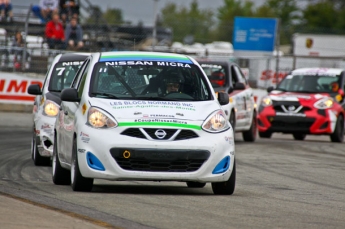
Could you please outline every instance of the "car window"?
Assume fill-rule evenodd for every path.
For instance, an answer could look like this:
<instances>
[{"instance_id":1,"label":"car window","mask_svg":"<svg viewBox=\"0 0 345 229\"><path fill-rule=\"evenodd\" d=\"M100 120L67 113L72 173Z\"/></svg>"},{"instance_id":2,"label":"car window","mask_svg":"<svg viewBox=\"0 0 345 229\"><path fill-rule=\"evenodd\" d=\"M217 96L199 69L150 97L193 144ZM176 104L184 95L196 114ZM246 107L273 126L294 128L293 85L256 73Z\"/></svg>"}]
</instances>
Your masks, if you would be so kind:
<instances>
[{"instance_id":1,"label":"car window","mask_svg":"<svg viewBox=\"0 0 345 229\"><path fill-rule=\"evenodd\" d=\"M235 72L238 79L238 83L239 82L246 84L247 84L246 78L245 77L241 69L237 66L233 66L234 70L234 72Z\"/></svg>"},{"instance_id":2,"label":"car window","mask_svg":"<svg viewBox=\"0 0 345 229\"><path fill-rule=\"evenodd\" d=\"M278 90L290 91L295 92L303 92L318 93L322 92L327 93L334 93L338 92L340 83L340 76L330 75L323 75L299 74L297 75L289 75L285 77L277 87Z\"/></svg>"},{"instance_id":3,"label":"car window","mask_svg":"<svg viewBox=\"0 0 345 229\"><path fill-rule=\"evenodd\" d=\"M82 95L84 88L86 77L88 73L88 70L90 66L89 62L87 63L86 63L84 68L82 72L81 73L81 78L79 82L78 83L77 89L78 93L78 95L79 99Z\"/></svg>"},{"instance_id":4,"label":"car window","mask_svg":"<svg viewBox=\"0 0 345 229\"><path fill-rule=\"evenodd\" d=\"M207 76L211 82L213 88L223 87L225 86L227 82L226 73L226 66L219 64L206 63L202 63L200 64Z\"/></svg>"},{"instance_id":5,"label":"car window","mask_svg":"<svg viewBox=\"0 0 345 229\"><path fill-rule=\"evenodd\" d=\"M129 64L123 65L112 65L113 62L101 62L96 64L93 70L92 79L90 86L90 96L103 97L111 95L122 99L134 99L132 98L143 99L160 100L163 98L170 100L178 100L201 101L212 99L210 87L208 89L208 83L201 70L197 65L179 63L173 66L162 64L162 62L153 61L143 62L143 65L133 65Z\"/></svg>"},{"instance_id":6,"label":"car window","mask_svg":"<svg viewBox=\"0 0 345 229\"><path fill-rule=\"evenodd\" d=\"M72 88L77 88L79 82L81 77L82 76L86 66L88 65L89 61L89 59L85 60L83 64L81 66L76 74L77 74L71 85Z\"/></svg>"},{"instance_id":7,"label":"car window","mask_svg":"<svg viewBox=\"0 0 345 229\"><path fill-rule=\"evenodd\" d=\"M67 87L70 87L75 75L78 70L80 66L76 64L68 65L64 62L60 62L56 64L55 65L52 71L51 75L48 89L50 90L48 91L54 91L59 92L63 89Z\"/></svg>"}]
</instances>

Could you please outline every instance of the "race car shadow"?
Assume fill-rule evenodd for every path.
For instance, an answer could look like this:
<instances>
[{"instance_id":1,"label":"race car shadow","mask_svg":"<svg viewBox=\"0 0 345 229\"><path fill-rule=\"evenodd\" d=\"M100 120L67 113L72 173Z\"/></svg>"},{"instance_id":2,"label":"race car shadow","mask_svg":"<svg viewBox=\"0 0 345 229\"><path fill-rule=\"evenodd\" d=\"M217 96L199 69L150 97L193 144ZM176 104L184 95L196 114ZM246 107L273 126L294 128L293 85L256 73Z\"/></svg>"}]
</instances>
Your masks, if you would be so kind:
<instances>
[{"instance_id":1,"label":"race car shadow","mask_svg":"<svg viewBox=\"0 0 345 229\"><path fill-rule=\"evenodd\" d=\"M153 195L192 195L205 196L214 195L211 188L211 184L206 184L205 188L190 188L184 183L173 185L153 185L155 184L146 185L141 183L135 184L128 184L126 181L126 184L115 184L112 182L114 184L94 184L92 191L94 193L106 193L129 194ZM113 181L116 182L118 181Z\"/></svg>"}]
</instances>

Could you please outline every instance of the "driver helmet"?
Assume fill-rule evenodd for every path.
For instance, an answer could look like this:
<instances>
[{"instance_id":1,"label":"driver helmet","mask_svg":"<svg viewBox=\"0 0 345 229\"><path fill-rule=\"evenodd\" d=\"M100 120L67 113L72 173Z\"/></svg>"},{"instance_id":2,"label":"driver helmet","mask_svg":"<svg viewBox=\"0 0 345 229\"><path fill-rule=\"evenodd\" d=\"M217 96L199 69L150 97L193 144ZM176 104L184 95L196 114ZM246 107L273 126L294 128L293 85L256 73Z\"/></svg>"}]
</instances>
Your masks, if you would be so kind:
<instances>
[{"instance_id":1,"label":"driver helmet","mask_svg":"<svg viewBox=\"0 0 345 229\"><path fill-rule=\"evenodd\" d=\"M184 80L182 76L177 72L175 72L171 71L167 73L164 78L163 81L167 90L170 91L179 91L181 86L184 82Z\"/></svg>"}]
</instances>

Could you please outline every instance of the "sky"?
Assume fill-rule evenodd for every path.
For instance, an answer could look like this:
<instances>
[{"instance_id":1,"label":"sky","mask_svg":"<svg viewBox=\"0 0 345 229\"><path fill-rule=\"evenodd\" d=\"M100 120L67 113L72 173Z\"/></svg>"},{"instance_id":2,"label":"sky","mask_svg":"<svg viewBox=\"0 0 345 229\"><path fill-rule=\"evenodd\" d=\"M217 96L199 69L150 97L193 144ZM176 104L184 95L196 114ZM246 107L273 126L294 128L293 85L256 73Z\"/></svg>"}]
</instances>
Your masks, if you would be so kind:
<instances>
[{"instance_id":1,"label":"sky","mask_svg":"<svg viewBox=\"0 0 345 229\"><path fill-rule=\"evenodd\" d=\"M122 10L123 17L125 21L131 21L133 25L135 25L142 21L145 26L151 26L153 25L155 9L155 3L157 8L157 13L159 13L164 6L168 3L174 3L178 6L183 6L188 8L193 0L87 0L80 0L82 4L88 5L87 4L88 1L92 4L98 4L104 12L107 8L117 8ZM199 9L209 9L216 12L219 7L223 6L224 0L197 0L199 5ZM38 4L40 0L11 0L13 6L28 6L31 4ZM261 5L265 0L251 0L257 5Z\"/></svg>"}]
</instances>

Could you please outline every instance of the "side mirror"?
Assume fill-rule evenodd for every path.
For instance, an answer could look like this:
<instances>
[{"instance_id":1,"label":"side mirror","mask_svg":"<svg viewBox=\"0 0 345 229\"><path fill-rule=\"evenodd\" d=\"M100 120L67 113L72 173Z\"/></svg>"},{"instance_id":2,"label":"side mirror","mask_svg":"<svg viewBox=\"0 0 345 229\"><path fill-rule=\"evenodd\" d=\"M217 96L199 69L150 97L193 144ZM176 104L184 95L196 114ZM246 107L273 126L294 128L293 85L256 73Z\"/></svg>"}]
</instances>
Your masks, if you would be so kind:
<instances>
[{"instance_id":1,"label":"side mirror","mask_svg":"<svg viewBox=\"0 0 345 229\"><path fill-rule=\"evenodd\" d=\"M245 88L245 84L240 82L236 82L234 86L234 90L244 90Z\"/></svg>"},{"instance_id":2,"label":"side mirror","mask_svg":"<svg viewBox=\"0 0 345 229\"><path fill-rule=\"evenodd\" d=\"M76 89L74 88L66 88L62 90L60 97L62 101L73 102L80 102L80 98L78 97L78 93Z\"/></svg>"},{"instance_id":3,"label":"side mirror","mask_svg":"<svg viewBox=\"0 0 345 229\"><path fill-rule=\"evenodd\" d=\"M35 95L41 95L42 93L40 86L37 84L32 84L31 86L30 84L27 90L28 94Z\"/></svg>"},{"instance_id":4,"label":"side mirror","mask_svg":"<svg viewBox=\"0 0 345 229\"><path fill-rule=\"evenodd\" d=\"M234 90L234 89L231 85L230 88L228 90L228 94L232 93Z\"/></svg>"},{"instance_id":5,"label":"side mirror","mask_svg":"<svg viewBox=\"0 0 345 229\"><path fill-rule=\"evenodd\" d=\"M273 86L269 86L267 89L268 94L269 93L274 90L274 87Z\"/></svg>"},{"instance_id":6,"label":"side mirror","mask_svg":"<svg viewBox=\"0 0 345 229\"><path fill-rule=\"evenodd\" d=\"M218 100L221 106L222 105L227 105L229 102L229 95L226 93L222 92L218 92Z\"/></svg>"}]
</instances>

